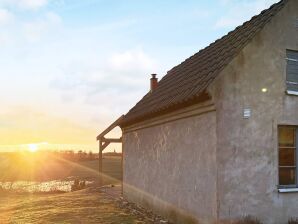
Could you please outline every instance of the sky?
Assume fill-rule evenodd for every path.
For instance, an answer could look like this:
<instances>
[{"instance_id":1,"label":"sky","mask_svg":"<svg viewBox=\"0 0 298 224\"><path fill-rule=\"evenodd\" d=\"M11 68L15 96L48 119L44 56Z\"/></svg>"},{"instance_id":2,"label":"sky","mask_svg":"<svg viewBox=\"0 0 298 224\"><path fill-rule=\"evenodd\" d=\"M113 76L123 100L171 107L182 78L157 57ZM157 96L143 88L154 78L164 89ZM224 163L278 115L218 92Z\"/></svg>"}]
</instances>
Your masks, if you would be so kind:
<instances>
[{"instance_id":1,"label":"sky","mask_svg":"<svg viewBox=\"0 0 298 224\"><path fill-rule=\"evenodd\" d=\"M157 73L160 79L173 67L252 17L279 0L211 0L207 1L195 0L40 0L0 0L0 151L7 151L25 149L30 144L36 144L42 149L69 150L97 150L96 136L121 115L126 113L133 106L149 91L150 73ZM112 145L107 150L121 150L120 146ZM118 128L111 136L116 137L122 134Z\"/></svg>"}]
</instances>

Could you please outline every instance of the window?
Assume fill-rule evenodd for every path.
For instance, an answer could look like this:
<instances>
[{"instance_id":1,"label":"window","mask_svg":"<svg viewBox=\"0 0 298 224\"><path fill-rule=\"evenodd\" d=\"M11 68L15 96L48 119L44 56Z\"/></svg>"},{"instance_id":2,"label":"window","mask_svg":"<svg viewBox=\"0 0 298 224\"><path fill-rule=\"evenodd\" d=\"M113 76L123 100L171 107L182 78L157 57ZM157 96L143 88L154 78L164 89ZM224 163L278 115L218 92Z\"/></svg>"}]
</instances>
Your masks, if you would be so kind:
<instances>
[{"instance_id":1,"label":"window","mask_svg":"<svg viewBox=\"0 0 298 224\"><path fill-rule=\"evenodd\" d=\"M298 95L298 51L287 50L287 81L287 93L290 94Z\"/></svg>"},{"instance_id":2,"label":"window","mask_svg":"<svg viewBox=\"0 0 298 224\"><path fill-rule=\"evenodd\" d=\"M298 129L297 127L293 126L280 126L278 131L279 147L279 186L282 187L298 187L297 170L297 165L298 165L297 161L298 155L297 151Z\"/></svg>"}]
</instances>

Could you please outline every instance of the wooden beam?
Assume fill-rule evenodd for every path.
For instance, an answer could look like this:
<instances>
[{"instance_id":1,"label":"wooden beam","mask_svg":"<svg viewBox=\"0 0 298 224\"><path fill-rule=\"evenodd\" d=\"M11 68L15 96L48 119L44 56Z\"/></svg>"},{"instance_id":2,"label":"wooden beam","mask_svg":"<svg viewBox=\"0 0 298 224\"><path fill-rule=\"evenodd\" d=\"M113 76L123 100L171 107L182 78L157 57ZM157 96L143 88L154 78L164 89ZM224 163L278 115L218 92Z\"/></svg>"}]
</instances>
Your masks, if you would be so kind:
<instances>
[{"instance_id":1,"label":"wooden beam","mask_svg":"<svg viewBox=\"0 0 298 224\"><path fill-rule=\"evenodd\" d=\"M120 122L123 120L124 116L123 114L121 117L120 117L106 129L100 134L97 136L97 140L99 140L103 137L113 129L118 126L119 126Z\"/></svg>"},{"instance_id":2,"label":"wooden beam","mask_svg":"<svg viewBox=\"0 0 298 224\"><path fill-rule=\"evenodd\" d=\"M111 142L104 142L104 143L101 148L102 152L110 143Z\"/></svg>"},{"instance_id":3,"label":"wooden beam","mask_svg":"<svg viewBox=\"0 0 298 224\"><path fill-rule=\"evenodd\" d=\"M99 141L99 186L102 186L103 185L102 170L102 150L103 152L102 148L103 146L101 141Z\"/></svg>"},{"instance_id":4,"label":"wooden beam","mask_svg":"<svg viewBox=\"0 0 298 224\"><path fill-rule=\"evenodd\" d=\"M121 161L122 174L121 183L121 194L123 198L123 190L124 176L124 153L125 153L124 149L124 145L123 143L125 142L122 142L122 146Z\"/></svg>"},{"instance_id":5,"label":"wooden beam","mask_svg":"<svg viewBox=\"0 0 298 224\"><path fill-rule=\"evenodd\" d=\"M118 139L119 138L106 138L102 137L100 140L103 142L118 143L122 143L122 137Z\"/></svg>"}]
</instances>

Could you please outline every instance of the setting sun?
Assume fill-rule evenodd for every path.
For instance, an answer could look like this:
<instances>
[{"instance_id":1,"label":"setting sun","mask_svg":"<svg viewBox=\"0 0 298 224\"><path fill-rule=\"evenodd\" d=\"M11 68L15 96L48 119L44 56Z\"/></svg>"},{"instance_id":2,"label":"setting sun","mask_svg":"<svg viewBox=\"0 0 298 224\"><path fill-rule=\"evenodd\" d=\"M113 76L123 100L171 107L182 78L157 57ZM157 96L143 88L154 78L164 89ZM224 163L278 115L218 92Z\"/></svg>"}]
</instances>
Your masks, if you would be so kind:
<instances>
[{"instance_id":1,"label":"setting sun","mask_svg":"<svg viewBox=\"0 0 298 224\"><path fill-rule=\"evenodd\" d=\"M38 150L38 146L35 144L29 144L28 147L29 147L29 151L32 152L36 152Z\"/></svg>"}]
</instances>

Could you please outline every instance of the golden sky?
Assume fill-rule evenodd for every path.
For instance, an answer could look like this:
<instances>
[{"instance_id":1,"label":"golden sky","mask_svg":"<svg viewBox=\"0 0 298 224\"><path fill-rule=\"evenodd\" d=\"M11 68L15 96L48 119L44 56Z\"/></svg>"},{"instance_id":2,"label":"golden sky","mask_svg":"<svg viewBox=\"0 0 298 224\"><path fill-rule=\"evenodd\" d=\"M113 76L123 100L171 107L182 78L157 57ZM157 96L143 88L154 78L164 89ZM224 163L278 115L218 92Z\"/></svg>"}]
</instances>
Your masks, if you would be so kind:
<instances>
[{"instance_id":1,"label":"golden sky","mask_svg":"<svg viewBox=\"0 0 298 224\"><path fill-rule=\"evenodd\" d=\"M5 148L12 148L6 146L13 146L18 149L23 145L35 143L48 143L42 146L50 148L52 147L56 149L59 144L61 149L64 144L66 149L70 145L78 145L78 149L82 145L88 145L90 150L97 149L95 139L97 133L96 129L89 127L84 127L65 118L56 117L43 112L39 112L20 107L14 107L13 110L6 113L0 113L0 125L1 123L0 132L1 140L0 149L5 150Z\"/></svg>"},{"instance_id":2,"label":"golden sky","mask_svg":"<svg viewBox=\"0 0 298 224\"><path fill-rule=\"evenodd\" d=\"M39 149L49 150L73 150L98 151L98 144L96 141L96 135L108 125L107 122L103 125L95 123L93 126L79 119L79 113L71 118L78 117L78 122L74 121L65 117L54 116L51 113L43 112L26 107L12 107L7 112L0 112L0 151L28 150L30 144L37 144ZM121 150L121 145L117 144L109 147L107 151ZM110 134L111 135L117 137L121 136L121 131L119 128Z\"/></svg>"},{"instance_id":3,"label":"golden sky","mask_svg":"<svg viewBox=\"0 0 298 224\"><path fill-rule=\"evenodd\" d=\"M89 144L93 142L95 138L96 134L96 130L90 127L84 127L70 121L65 118L61 118L52 116L52 115L41 112L37 112L22 108L15 108L15 110L7 114L0 114L0 120L2 124L5 128L0 128L1 143L6 145L11 144L28 144L34 142L47 142L65 144Z\"/></svg>"}]
</instances>

